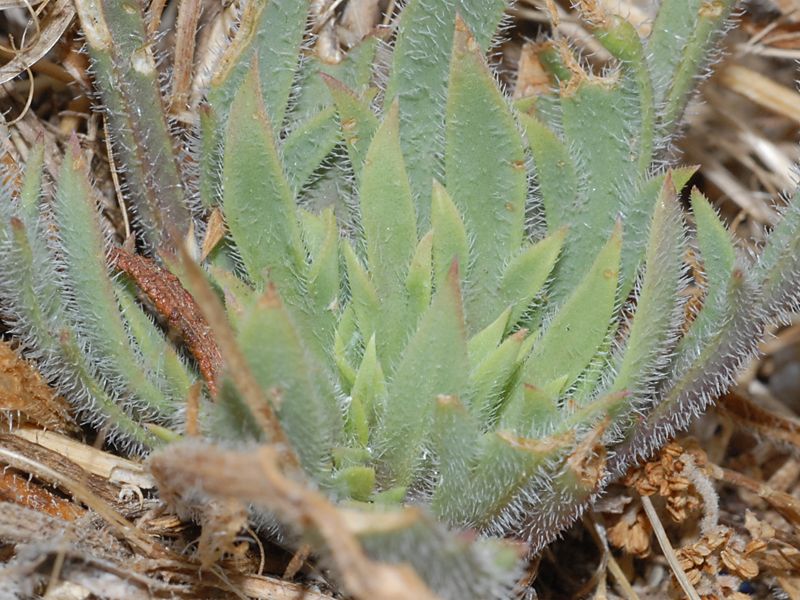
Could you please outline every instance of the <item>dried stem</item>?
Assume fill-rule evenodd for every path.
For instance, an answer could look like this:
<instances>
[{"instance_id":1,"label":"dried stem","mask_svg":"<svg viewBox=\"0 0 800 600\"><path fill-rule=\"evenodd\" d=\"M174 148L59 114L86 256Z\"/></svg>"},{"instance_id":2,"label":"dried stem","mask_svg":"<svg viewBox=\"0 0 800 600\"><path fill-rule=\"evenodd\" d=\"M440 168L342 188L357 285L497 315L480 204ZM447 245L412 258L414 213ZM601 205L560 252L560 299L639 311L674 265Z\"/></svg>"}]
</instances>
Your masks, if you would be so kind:
<instances>
[{"instance_id":1,"label":"dried stem","mask_svg":"<svg viewBox=\"0 0 800 600\"><path fill-rule=\"evenodd\" d=\"M231 375L254 419L270 441L277 444L281 447L285 459L296 465L300 465L297 457L289 442L272 405L255 378L236 340L222 305L208 283L200 266L182 249L181 262L200 309L215 336L228 371Z\"/></svg>"},{"instance_id":2,"label":"dried stem","mask_svg":"<svg viewBox=\"0 0 800 600\"><path fill-rule=\"evenodd\" d=\"M675 553L650 498L646 496L641 496L640 499L650 522L663 553L677 580L684 592L690 600L701 600L697 592L679 563Z\"/></svg>"}]
</instances>

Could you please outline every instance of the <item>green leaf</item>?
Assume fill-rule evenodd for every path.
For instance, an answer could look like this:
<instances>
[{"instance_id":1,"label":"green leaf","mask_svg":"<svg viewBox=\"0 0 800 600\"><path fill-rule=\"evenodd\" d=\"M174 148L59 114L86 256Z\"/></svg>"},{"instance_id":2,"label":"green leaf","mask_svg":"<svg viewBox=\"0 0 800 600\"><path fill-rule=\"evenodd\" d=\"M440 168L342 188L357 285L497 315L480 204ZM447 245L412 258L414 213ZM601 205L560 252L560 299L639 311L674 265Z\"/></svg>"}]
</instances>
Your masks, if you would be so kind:
<instances>
[{"instance_id":1,"label":"green leaf","mask_svg":"<svg viewBox=\"0 0 800 600\"><path fill-rule=\"evenodd\" d=\"M240 116L230 120L226 140L226 148L236 148L236 152L225 152L223 172L224 195L223 206L229 230L236 244L251 280L261 286L267 280L274 281L287 298L299 297L298 276L303 272L305 257L296 216L294 199L277 152L271 127L260 98L257 71L251 70L238 92L232 106L232 113Z\"/></svg>"},{"instance_id":2,"label":"green leaf","mask_svg":"<svg viewBox=\"0 0 800 600\"><path fill-rule=\"evenodd\" d=\"M470 410L482 424L493 425L498 415L503 409L502 402L506 399L503 392L520 363L519 358L520 350L528 332L524 330L520 330L509 337L493 351L479 364L470 372L468 393L465 397L470 399Z\"/></svg>"},{"instance_id":3,"label":"green leaf","mask_svg":"<svg viewBox=\"0 0 800 600\"><path fill-rule=\"evenodd\" d=\"M434 232L433 245L434 275L434 281L437 287L444 283L454 260L456 261L462 271L467 269L469 264L469 244L462 217L446 190L435 180L433 186L431 217Z\"/></svg>"},{"instance_id":4,"label":"green leaf","mask_svg":"<svg viewBox=\"0 0 800 600\"><path fill-rule=\"evenodd\" d=\"M409 297L406 285L408 272L417 244L416 220L412 198L399 141L397 105L393 105L371 143L363 170L360 191L361 224L363 228L369 274L379 300L379 316L375 324L377 331L378 354L387 371L391 371L414 325L409 316ZM367 339L373 332L362 330L362 335Z\"/></svg>"},{"instance_id":5,"label":"green leaf","mask_svg":"<svg viewBox=\"0 0 800 600\"><path fill-rule=\"evenodd\" d=\"M376 477L375 471L371 467L363 466L351 466L338 471L335 475L335 486L343 492L344 496L359 501L367 501L370 497L374 488Z\"/></svg>"},{"instance_id":6,"label":"green leaf","mask_svg":"<svg viewBox=\"0 0 800 600\"><path fill-rule=\"evenodd\" d=\"M229 270L212 264L208 269L209 276L214 285L219 289L223 296L227 316L231 325L238 330L242 316L256 300L255 290Z\"/></svg>"},{"instance_id":7,"label":"green leaf","mask_svg":"<svg viewBox=\"0 0 800 600\"><path fill-rule=\"evenodd\" d=\"M660 114L663 133L668 135L674 131L678 124L701 69L713 54L712 48L730 15L735 2L731 0L662 0L648 43L648 56L654 84L656 102L663 107Z\"/></svg>"},{"instance_id":8,"label":"green leaf","mask_svg":"<svg viewBox=\"0 0 800 600\"><path fill-rule=\"evenodd\" d=\"M302 189L314 172L331 152L339 140L339 129L335 116L335 109L331 107L295 127L283 142L282 149L283 164L292 190L296 193Z\"/></svg>"},{"instance_id":9,"label":"green leaf","mask_svg":"<svg viewBox=\"0 0 800 600\"><path fill-rule=\"evenodd\" d=\"M631 100L636 100L638 106L635 119L638 125L638 139L632 145L640 178L648 174L652 162L656 129L654 95L647 59L639 34L630 22L620 17L613 17L593 32L595 36L622 64L622 74L619 86L623 93L627 94Z\"/></svg>"},{"instance_id":10,"label":"green leaf","mask_svg":"<svg viewBox=\"0 0 800 600\"><path fill-rule=\"evenodd\" d=\"M294 75L300 60L300 49L305 28L308 7L306 3L289 0L256 0L246 6L240 21L242 25L226 48L212 78L208 96L211 104L224 126L229 114L237 114L231 103L251 67L258 65L258 92L270 122L280 132L289 101Z\"/></svg>"},{"instance_id":11,"label":"green leaf","mask_svg":"<svg viewBox=\"0 0 800 600\"><path fill-rule=\"evenodd\" d=\"M336 104L341 130L350 159L357 178L360 178L370 144L379 126L379 121L365 100L360 99L340 82L330 77L325 77L324 79Z\"/></svg>"},{"instance_id":12,"label":"green leaf","mask_svg":"<svg viewBox=\"0 0 800 600\"><path fill-rule=\"evenodd\" d=\"M197 379L190 372L179 356L174 346L167 340L162 332L136 303L135 295L129 287L117 283L114 287L123 317L140 353L142 365L149 378L154 381L166 396L175 403L176 407L185 403L191 386Z\"/></svg>"},{"instance_id":13,"label":"green leaf","mask_svg":"<svg viewBox=\"0 0 800 600\"><path fill-rule=\"evenodd\" d=\"M734 382L735 377L756 355L758 341L764 338L765 328L762 319L753 318L752 307L758 305L762 291L752 284L740 269L733 269L727 293L727 307L716 326L705 339L676 358L671 378L645 419L636 421L624 441L617 447L609 468L614 475L624 473L630 465L644 455L650 455L677 431L687 426L691 419L700 413Z\"/></svg>"},{"instance_id":14,"label":"green leaf","mask_svg":"<svg viewBox=\"0 0 800 600\"><path fill-rule=\"evenodd\" d=\"M447 109L445 164L447 187L462 215L472 243L472 262L465 279L468 283L467 315L470 331L481 330L497 316L495 297L498 282L506 262L520 247L524 233L526 178L524 149L518 129L506 101L485 64L475 40L467 33L464 23L459 21L455 34ZM491 148L491 153L487 156L486 147Z\"/></svg>"},{"instance_id":15,"label":"green leaf","mask_svg":"<svg viewBox=\"0 0 800 600\"><path fill-rule=\"evenodd\" d=\"M432 502L432 508L435 514L447 522L452 523L459 514L458 506L462 503L465 487L469 482L470 470L477 456L480 433L478 422L456 396L440 395L436 400L432 438L440 480L436 488Z\"/></svg>"},{"instance_id":16,"label":"green leaf","mask_svg":"<svg viewBox=\"0 0 800 600\"><path fill-rule=\"evenodd\" d=\"M534 161L536 177L541 191L548 231L552 233L572 222L572 214L578 194L578 179L575 165L566 146L549 128L533 117L523 113L519 115L520 121L524 128Z\"/></svg>"},{"instance_id":17,"label":"green leaf","mask_svg":"<svg viewBox=\"0 0 800 600\"><path fill-rule=\"evenodd\" d=\"M431 231L420 240L410 265L406 285L409 296L412 317L414 321L423 314L430 304L432 289L432 256L433 232Z\"/></svg>"},{"instance_id":18,"label":"green leaf","mask_svg":"<svg viewBox=\"0 0 800 600\"><path fill-rule=\"evenodd\" d=\"M87 179L86 167L76 146L69 147L61 169L55 203L55 212L63 254L63 283L69 294L68 311L83 343L90 348L89 358L100 366L100 370L110 383L124 398L127 405L136 407L144 413L153 412L169 418L174 415L177 409L144 373L138 358L139 350L133 346L120 314L116 297L106 269L104 241L92 190Z\"/></svg>"},{"instance_id":19,"label":"green leaf","mask_svg":"<svg viewBox=\"0 0 800 600\"><path fill-rule=\"evenodd\" d=\"M660 103L664 101L673 82L674 75L683 59L683 54L687 44L690 40L697 23L698 12L704 0L662 0L658 7L658 13L652 27L651 33L647 41L650 67L654 75L656 101Z\"/></svg>"},{"instance_id":20,"label":"green leaf","mask_svg":"<svg viewBox=\"0 0 800 600\"><path fill-rule=\"evenodd\" d=\"M399 142L397 105L393 105L374 137L367 153L360 190L361 221L364 231L369 270L381 300L385 302L401 296L398 292L405 287L405 277L417 243L416 224L413 202Z\"/></svg>"},{"instance_id":21,"label":"green leaf","mask_svg":"<svg viewBox=\"0 0 800 600\"><path fill-rule=\"evenodd\" d=\"M340 440L343 426L339 407L324 366L314 359L300 336L292 318L273 288L269 287L263 295L244 316L238 338L241 348L256 379L273 405L284 429L305 470L324 484L330 471L332 449Z\"/></svg>"},{"instance_id":22,"label":"green leaf","mask_svg":"<svg viewBox=\"0 0 800 600\"><path fill-rule=\"evenodd\" d=\"M706 198L695 187L690 196L697 234L697 242L703 267L703 273L706 280L703 285L704 293L703 305L678 347L677 354L692 353L718 328L726 313L730 310L728 294L735 265L736 253L729 233Z\"/></svg>"},{"instance_id":23,"label":"green leaf","mask_svg":"<svg viewBox=\"0 0 800 600\"><path fill-rule=\"evenodd\" d=\"M377 292L368 275L349 243L343 242L342 247L345 260L351 297L351 304L353 312L359 331L364 339L368 339L376 333L377 321L380 311L380 299Z\"/></svg>"},{"instance_id":24,"label":"green leaf","mask_svg":"<svg viewBox=\"0 0 800 600\"><path fill-rule=\"evenodd\" d=\"M576 164L581 166L578 202L572 207L569 218L569 232L550 293L554 300L563 300L585 276L588 264L587 257L596 256L611 234L625 206L626 197L634 195L639 178L637 163L630 158L635 156L641 116L638 109L638 102L623 89L612 87L606 83L587 79L581 82L571 94L563 96L561 101L564 138ZM646 229L652 210L642 225Z\"/></svg>"},{"instance_id":25,"label":"green leaf","mask_svg":"<svg viewBox=\"0 0 800 600\"><path fill-rule=\"evenodd\" d=\"M524 438L541 436L553 430L559 419L558 398L559 393L566 383L566 378L562 377L554 380L542 388L527 384L520 385L511 397L508 405L502 415L499 428L508 430L515 434Z\"/></svg>"},{"instance_id":26,"label":"green leaf","mask_svg":"<svg viewBox=\"0 0 800 600\"><path fill-rule=\"evenodd\" d=\"M421 320L418 329L409 342L388 386L387 403L380 420L374 444L388 473L389 483L403 486L411 483L418 471L425 447L429 442L436 397L440 395L461 395L466 383L464 375L468 370L466 337L461 297L458 282L458 270L454 266L446 284L438 290L429 309Z\"/></svg>"},{"instance_id":27,"label":"green leaf","mask_svg":"<svg viewBox=\"0 0 800 600\"><path fill-rule=\"evenodd\" d=\"M113 0L78 0L74 5L82 25L81 29L92 60L93 77L101 96L107 120L107 131L113 140L115 160L119 169L126 174L126 198L144 234L144 240L151 249L176 251L189 231L191 220L175 143L171 135L161 91L161 74L157 66L152 41L148 37L142 4Z\"/></svg>"},{"instance_id":28,"label":"green leaf","mask_svg":"<svg viewBox=\"0 0 800 600\"><path fill-rule=\"evenodd\" d=\"M339 379L345 393L349 392L354 384L357 376L356 371L351 360L353 341L356 337L356 326L354 313L352 305L348 305L342 313L337 327L334 333L333 348L333 356L335 365L340 375Z\"/></svg>"},{"instance_id":29,"label":"green leaf","mask_svg":"<svg viewBox=\"0 0 800 600\"><path fill-rule=\"evenodd\" d=\"M623 357L616 371L616 377L610 391L614 392L626 390L637 395L649 394L654 386L664 374L669 352L679 335L683 321L684 259L686 248L682 213L672 181L668 176L662 189L650 229L650 237L645 260L645 271Z\"/></svg>"},{"instance_id":30,"label":"green leaf","mask_svg":"<svg viewBox=\"0 0 800 600\"><path fill-rule=\"evenodd\" d=\"M532 439L518 437L508 432L492 432L484 435L478 442L478 457L471 470L469 480L463 483L462 489L470 489L470 494L463 494L458 505L452 507L453 521L466 526L475 527L486 526L493 520L499 518L512 500L532 479L546 462L559 454L567 446L567 441L556 438Z\"/></svg>"},{"instance_id":31,"label":"green leaf","mask_svg":"<svg viewBox=\"0 0 800 600\"><path fill-rule=\"evenodd\" d=\"M708 201L698 189L694 188L691 194L691 203L697 231L697 239L708 287L707 299L712 301L712 296L718 296L724 293L723 289L729 284L736 258L736 254L730 234L715 212Z\"/></svg>"},{"instance_id":32,"label":"green leaf","mask_svg":"<svg viewBox=\"0 0 800 600\"><path fill-rule=\"evenodd\" d=\"M322 239L317 242L317 247L311 251L311 264L308 272L307 283L307 293L314 310L314 325L320 335L324 331L332 330L333 324L332 316L340 293L339 255L339 233L334 214L332 209L327 209L321 214L322 228Z\"/></svg>"},{"instance_id":33,"label":"green leaf","mask_svg":"<svg viewBox=\"0 0 800 600\"><path fill-rule=\"evenodd\" d=\"M500 314L498 318L482 330L470 338L468 345L469 361L471 365L475 366L484 360L500 343L505 333L510 325L510 319L511 309L510 307Z\"/></svg>"},{"instance_id":34,"label":"green leaf","mask_svg":"<svg viewBox=\"0 0 800 600\"><path fill-rule=\"evenodd\" d=\"M571 386L593 358L605 340L613 320L619 273L621 242L621 227L619 224L614 233L598 254L588 273L561 308L535 345L525 367L524 382L540 387L557 378L566 377L566 384Z\"/></svg>"},{"instance_id":35,"label":"green leaf","mask_svg":"<svg viewBox=\"0 0 800 600\"><path fill-rule=\"evenodd\" d=\"M448 93L447 81L457 12L466 21L468 26L476 35L477 44L486 52L503 13L505 0L411 0L402 11L394 50L391 74L386 91L386 104L399 99L401 140L413 192L418 201L418 229L423 232L429 228L428 205L424 202L430 196L433 177L442 178L443 127L446 97Z\"/></svg>"},{"instance_id":36,"label":"green leaf","mask_svg":"<svg viewBox=\"0 0 800 600\"><path fill-rule=\"evenodd\" d=\"M221 167L223 160L223 153L222 144L224 136L219 124L219 120L209 105L205 104L198 107L199 129L199 150L197 154L198 168L198 181L199 195L204 208L210 209L218 205L222 201L221 194L222 187L221 176Z\"/></svg>"},{"instance_id":37,"label":"green leaf","mask_svg":"<svg viewBox=\"0 0 800 600\"><path fill-rule=\"evenodd\" d=\"M499 283L497 298L502 305L513 307L509 320L511 324L516 323L527 309L536 295L542 290L555 264L561 250L567 231L563 229L535 244L529 246L510 261Z\"/></svg>"},{"instance_id":38,"label":"green leaf","mask_svg":"<svg viewBox=\"0 0 800 600\"><path fill-rule=\"evenodd\" d=\"M697 167L679 167L649 179L640 186L636 193L624 207L625 221L625 239L623 240L621 297L627 297L633 287L636 274L644 257L645 250L648 242L649 226L652 219L653 211L659 200L663 186L668 175L679 193L697 171Z\"/></svg>"},{"instance_id":39,"label":"green leaf","mask_svg":"<svg viewBox=\"0 0 800 600\"><path fill-rule=\"evenodd\" d=\"M20 191L18 210L22 221L30 227L37 223L40 216L40 202L42 198L42 191L44 156L44 147L43 143L37 143L30 151L24 169L22 187Z\"/></svg>"},{"instance_id":40,"label":"green leaf","mask_svg":"<svg viewBox=\"0 0 800 600\"><path fill-rule=\"evenodd\" d=\"M355 46L348 50L343 60L337 64L329 64L313 53L303 59L296 85L297 96L293 100L292 117L296 120L307 120L335 103L335 99L327 82L328 78L335 80L345 89L352 90L355 95L362 97L367 93L376 60L376 50L382 42L377 35L369 35Z\"/></svg>"},{"instance_id":41,"label":"green leaf","mask_svg":"<svg viewBox=\"0 0 800 600\"><path fill-rule=\"evenodd\" d=\"M369 442L370 429L374 424L377 411L383 408L386 392L386 385L381 367L377 357L375 340L374 335L368 343L351 392L351 401L347 424L349 431L360 445L366 447Z\"/></svg>"},{"instance_id":42,"label":"green leaf","mask_svg":"<svg viewBox=\"0 0 800 600\"><path fill-rule=\"evenodd\" d=\"M23 344L38 355L40 370L44 373L53 372L58 374L59 391L69 394L79 413L93 419L100 417L109 427L109 440L135 444L134 451L158 446L160 441L126 413L119 404L119 398L108 393L98 379L95 366L81 350L73 332L68 327L69 321L63 299L63 291L55 284L58 280L53 261L46 247L46 236L38 221L26 224L10 216L11 202L2 202L0 206L0 238L11 242L11 249L0 254L0 265L6 277L0 279L5 311L15 319L15 333L23 338ZM9 277L13 276L13 284L8 288Z\"/></svg>"}]
</instances>

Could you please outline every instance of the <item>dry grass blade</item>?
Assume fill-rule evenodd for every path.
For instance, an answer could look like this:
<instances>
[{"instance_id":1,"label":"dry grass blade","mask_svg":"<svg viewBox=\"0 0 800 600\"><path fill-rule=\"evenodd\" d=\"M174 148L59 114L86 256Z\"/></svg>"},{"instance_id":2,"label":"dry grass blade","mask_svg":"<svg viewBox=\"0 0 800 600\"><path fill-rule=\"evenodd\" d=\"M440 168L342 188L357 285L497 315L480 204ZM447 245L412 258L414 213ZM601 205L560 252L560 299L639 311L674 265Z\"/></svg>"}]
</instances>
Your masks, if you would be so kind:
<instances>
[{"instance_id":1,"label":"dry grass blade","mask_svg":"<svg viewBox=\"0 0 800 600\"><path fill-rule=\"evenodd\" d=\"M22 428L14 431L11 435L49 450L66 460L76 464L87 472L107 480L113 484L135 486L142 489L151 489L155 487L155 482L140 463L134 462L98 449L52 431L45 431L29 428Z\"/></svg>"},{"instance_id":2,"label":"dry grass blade","mask_svg":"<svg viewBox=\"0 0 800 600\"><path fill-rule=\"evenodd\" d=\"M786 87L761 74L739 65L731 65L720 73L720 81L732 90L758 104L776 113L800 123L800 94L794 90Z\"/></svg>"},{"instance_id":3,"label":"dry grass blade","mask_svg":"<svg viewBox=\"0 0 800 600\"><path fill-rule=\"evenodd\" d=\"M69 540L72 546L77 550L93 553L98 559L129 559L130 552L116 539L104 530L86 526L86 520L68 521L49 514L12 503L0 502L0 539L7 544L34 544L43 540Z\"/></svg>"},{"instance_id":4,"label":"dry grass blade","mask_svg":"<svg viewBox=\"0 0 800 600\"><path fill-rule=\"evenodd\" d=\"M269 600L334 600L330 596L306 589L300 585L270 577L254 576L232 577L231 582L239 588L246 596L258 599Z\"/></svg>"},{"instance_id":5,"label":"dry grass blade","mask_svg":"<svg viewBox=\"0 0 800 600\"><path fill-rule=\"evenodd\" d=\"M45 428L63 432L77 430L77 426L69 413L69 405L63 397L56 395L55 391L46 383L32 365L18 356L8 344L0 341L0 422L7 422L10 428L29 422Z\"/></svg>"},{"instance_id":6,"label":"dry grass blade","mask_svg":"<svg viewBox=\"0 0 800 600\"><path fill-rule=\"evenodd\" d=\"M366 556L354 533L354 525L343 511L339 510L323 496L302 483L288 477L281 470L282 454L273 447L267 446L244 452L237 452L200 444L185 444L156 455L151 459L151 470L160 483L163 491L202 490L214 497L235 499L263 506L275 513L283 522L299 524L304 529L313 529L331 551L330 556L344 587L356 598L367 600L378 598L385 600L434 600L434 596L410 567L389 565L373 561Z\"/></svg>"},{"instance_id":7,"label":"dry grass blade","mask_svg":"<svg viewBox=\"0 0 800 600\"><path fill-rule=\"evenodd\" d=\"M18 51L10 61L0 67L0 83L8 82L24 72L51 50L65 32L75 15L75 9L71 0L53 0L45 17L40 20L40 34L35 44Z\"/></svg>"},{"instance_id":8,"label":"dry grass blade","mask_svg":"<svg viewBox=\"0 0 800 600\"><path fill-rule=\"evenodd\" d=\"M45 0L0 0L0 11L15 8L26 8L29 6L36 6L42 3Z\"/></svg>"},{"instance_id":9,"label":"dry grass blade","mask_svg":"<svg viewBox=\"0 0 800 600\"><path fill-rule=\"evenodd\" d=\"M653 504L649 497L645 496L640 496L641 501L663 553L676 578L687 597L691 600L701 600L700 597L681 566L679 562Z\"/></svg>"},{"instance_id":10,"label":"dry grass blade","mask_svg":"<svg viewBox=\"0 0 800 600\"><path fill-rule=\"evenodd\" d=\"M627 600L641 600L631 585L614 556L609 547L604 528L599 525L591 513L587 513L584 517L583 521L586 528L590 533L598 548L602 553L601 566L608 569L611 573L614 580L618 585L623 596Z\"/></svg>"}]
</instances>

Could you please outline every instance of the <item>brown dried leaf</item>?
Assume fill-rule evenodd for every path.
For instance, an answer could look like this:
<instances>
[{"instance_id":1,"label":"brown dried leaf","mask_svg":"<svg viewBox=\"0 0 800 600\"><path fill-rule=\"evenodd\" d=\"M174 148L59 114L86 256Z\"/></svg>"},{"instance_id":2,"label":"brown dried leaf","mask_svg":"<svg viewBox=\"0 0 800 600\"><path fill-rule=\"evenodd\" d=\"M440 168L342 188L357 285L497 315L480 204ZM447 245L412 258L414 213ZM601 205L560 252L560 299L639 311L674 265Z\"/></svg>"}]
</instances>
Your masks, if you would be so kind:
<instances>
[{"instance_id":1,"label":"brown dried leaf","mask_svg":"<svg viewBox=\"0 0 800 600\"><path fill-rule=\"evenodd\" d=\"M601 439L610 421L608 417L595 426L594 430L585 437L567 459L566 464L571 472L585 489L591 490L595 489L605 472L606 464L606 450Z\"/></svg>"},{"instance_id":2,"label":"brown dried leaf","mask_svg":"<svg viewBox=\"0 0 800 600\"><path fill-rule=\"evenodd\" d=\"M166 319L168 324L182 336L190 352L195 359L211 393L215 395L217 391L217 382L222 362L221 353L210 327L194 299L182 285L177 277L148 258L132 254L116 246L111 251L109 258L113 266L127 274L147 296L161 315Z\"/></svg>"},{"instance_id":3,"label":"brown dried leaf","mask_svg":"<svg viewBox=\"0 0 800 600\"><path fill-rule=\"evenodd\" d=\"M542 65L538 57L541 50L541 45L529 42L522 45L519 61L518 72L513 97L517 99L532 96L537 96L550 92L553 87L548 74Z\"/></svg>"},{"instance_id":4,"label":"brown dried leaf","mask_svg":"<svg viewBox=\"0 0 800 600\"><path fill-rule=\"evenodd\" d=\"M69 413L68 403L49 386L31 364L19 357L7 342L0 341L0 421L17 425L28 422L49 429L64 432L72 432L77 430L77 426Z\"/></svg>"},{"instance_id":5,"label":"brown dried leaf","mask_svg":"<svg viewBox=\"0 0 800 600\"><path fill-rule=\"evenodd\" d=\"M201 262L205 260L211 252L224 238L226 233L226 229L223 215L219 208L215 208L212 212L208 220L206 234L202 243L201 254L200 258Z\"/></svg>"}]
</instances>

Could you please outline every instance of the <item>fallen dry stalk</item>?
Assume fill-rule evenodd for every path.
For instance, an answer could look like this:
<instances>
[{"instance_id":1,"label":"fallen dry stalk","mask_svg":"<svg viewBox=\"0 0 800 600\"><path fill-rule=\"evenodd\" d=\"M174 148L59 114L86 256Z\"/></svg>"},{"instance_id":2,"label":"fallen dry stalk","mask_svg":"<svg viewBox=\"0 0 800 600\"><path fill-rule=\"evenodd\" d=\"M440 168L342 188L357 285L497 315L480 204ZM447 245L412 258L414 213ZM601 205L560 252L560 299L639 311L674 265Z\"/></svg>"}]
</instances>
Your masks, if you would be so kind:
<instances>
[{"instance_id":1,"label":"fallen dry stalk","mask_svg":"<svg viewBox=\"0 0 800 600\"><path fill-rule=\"evenodd\" d=\"M800 523L800 501L790 494L775 489L770 486L741 473L710 464L711 476L726 483L740 487L754 493L764 500L793 525Z\"/></svg>"},{"instance_id":2,"label":"fallen dry stalk","mask_svg":"<svg viewBox=\"0 0 800 600\"><path fill-rule=\"evenodd\" d=\"M800 95L794 90L777 83L768 77L740 65L731 65L720 73L720 80L726 87L760 105L778 114L800 123Z\"/></svg>"},{"instance_id":3,"label":"fallen dry stalk","mask_svg":"<svg viewBox=\"0 0 800 600\"><path fill-rule=\"evenodd\" d=\"M244 452L230 451L217 447L192 443L173 446L169 451L153 456L150 461L151 469L165 496L184 490L201 490L216 498L231 498L263 506L277 514L282 521L302 525L304 529L313 529L331 551L330 559L345 588L355 597L365 600L380 598L384 600L433 600L437 597L427 588L412 569L405 565L390 565L373 561L366 556L344 511L338 509L319 493L283 473L280 466L282 454L271 445Z\"/></svg>"},{"instance_id":4,"label":"fallen dry stalk","mask_svg":"<svg viewBox=\"0 0 800 600\"><path fill-rule=\"evenodd\" d=\"M772 440L784 442L796 448L800 448L800 424L798 420L779 415L764 408L740 394L729 393L721 397L718 408L744 429L756 432Z\"/></svg>"},{"instance_id":5,"label":"fallen dry stalk","mask_svg":"<svg viewBox=\"0 0 800 600\"><path fill-rule=\"evenodd\" d=\"M55 432L25 427L15 430L10 435L35 444L56 453L61 457L76 464L89 473L103 478L114 484L135 486L142 489L151 489L155 487L155 483L152 478L145 470L142 464L114 455Z\"/></svg>"},{"instance_id":6,"label":"fallen dry stalk","mask_svg":"<svg viewBox=\"0 0 800 600\"><path fill-rule=\"evenodd\" d=\"M602 553L608 569L611 573L614 580L619 585L619 590L622 594L625 600L640 600L638 595L631 585L609 547L606 535L605 530L601 525L596 522L594 516L588 512L584 519L584 524L595 542L598 548Z\"/></svg>"},{"instance_id":7,"label":"fallen dry stalk","mask_svg":"<svg viewBox=\"0 0 800 600\"><path fill-rule=\"evenodd\" d=\"M700 600L700 597L681 566L651 500L648 496L641 496L640 499L653 528L655 534L664 555L677 580L684 592L690 600Z\"/></svg>"}]
</instances>

